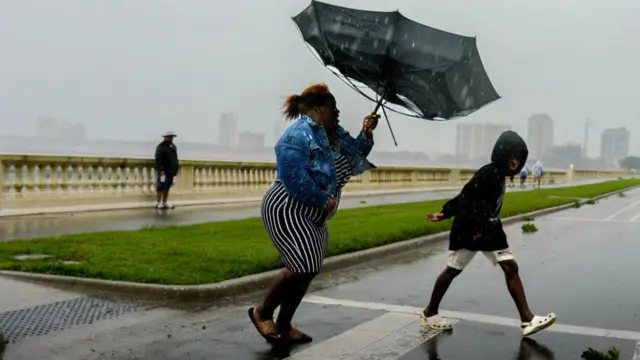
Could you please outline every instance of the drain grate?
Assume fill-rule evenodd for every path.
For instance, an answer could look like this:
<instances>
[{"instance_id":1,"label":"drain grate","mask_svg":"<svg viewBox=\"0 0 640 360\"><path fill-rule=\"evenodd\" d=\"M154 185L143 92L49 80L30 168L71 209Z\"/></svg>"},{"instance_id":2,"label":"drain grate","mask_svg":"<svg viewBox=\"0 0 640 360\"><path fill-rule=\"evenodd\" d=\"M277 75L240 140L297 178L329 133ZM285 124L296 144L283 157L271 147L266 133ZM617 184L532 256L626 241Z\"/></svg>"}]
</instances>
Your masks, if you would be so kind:
<instances>
[{"instance_id":1,"label":"drain grate","mask_svg":"<svg viewBox=\"0 0 640 360\"><path fill-rule=\"evenodd\" d=\"M15 342L26 337L44 335L79 325L91 324L98 321L117 317L141 309L141 305L131 302L113 301L96 297L82 297L74 299L7 312L0 314L0 326L6 341Z\"/></svg>"}]
</instances>

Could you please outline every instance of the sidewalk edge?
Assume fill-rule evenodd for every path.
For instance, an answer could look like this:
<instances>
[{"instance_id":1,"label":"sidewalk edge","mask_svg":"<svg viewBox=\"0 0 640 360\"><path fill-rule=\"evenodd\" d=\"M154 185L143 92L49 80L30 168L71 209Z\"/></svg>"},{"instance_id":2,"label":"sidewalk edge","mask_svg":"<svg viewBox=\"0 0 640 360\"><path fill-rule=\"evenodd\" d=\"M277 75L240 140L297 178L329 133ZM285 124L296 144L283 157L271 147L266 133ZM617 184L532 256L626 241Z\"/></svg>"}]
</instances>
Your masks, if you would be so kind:
<instances>
[{"instance_id":1,"label":"sidewalk edge","mask_svg":"<svg viewBox=\"0 0 640 360\"><path fill-rule=\"evenodd\" d=\"M0 209L0 218L29 217L47 215L59 215L79 213L108 212L127 210L142 210L146 209L153 210L156 204L155 200L145 202L125 202L99 206L93 205L70 206L30 209L14 209L4 210ZM373 188L361 190L353 190L345 191L343 197L348 198L365 198L379 196L399 195L425 192L434 193L460 190L461 186L445 186L432 188L425 187L405 188L398 188L383 190ZM228 207L236 207L255 206L261 203L263 197L232 198L210 198L202 200L180 200L173 202L176 207L213 206Z\"/></svg>"}]
</instances>

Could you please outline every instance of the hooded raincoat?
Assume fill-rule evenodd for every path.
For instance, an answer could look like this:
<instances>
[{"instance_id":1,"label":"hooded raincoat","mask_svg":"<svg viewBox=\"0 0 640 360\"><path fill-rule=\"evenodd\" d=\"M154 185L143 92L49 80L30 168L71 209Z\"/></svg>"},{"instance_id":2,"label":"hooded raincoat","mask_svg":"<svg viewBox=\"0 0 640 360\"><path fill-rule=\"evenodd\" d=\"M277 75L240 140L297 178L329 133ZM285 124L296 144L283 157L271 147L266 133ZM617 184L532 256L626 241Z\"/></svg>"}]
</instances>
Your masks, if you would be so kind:
<instances>
[{"instance_id":1,"label":"hooded raincoat","mask_svg":"<svg viewBox=\"0 0 640 360\"><path fill-rule=\"evenodd\" d=\"M459 194L444 205L442 211L444 219L454 217L450 235L450 250L467 249L473 251L495 251L509 248L507 241L499 216L501 210L505 192L505 177L518 174L525 164L528 156L528 150L525 142L515 131L504 131L496 142L491 157L491 163L480 168L463 188ZM513 170L509 170L509 161L514 157L519 160L518 167Z\"/></svg>"},{"instance_id":2,"label":"hooded raincoat","mask_svg":"<svg viewBox=\"0 0 640 360\"><path fill-rule=\"evenodd\" d=\"M543 172L543 168L542 165L540 161L537 161L533 167L533 176L537 178L541 177Z\"/></svg>"}]
</instances>

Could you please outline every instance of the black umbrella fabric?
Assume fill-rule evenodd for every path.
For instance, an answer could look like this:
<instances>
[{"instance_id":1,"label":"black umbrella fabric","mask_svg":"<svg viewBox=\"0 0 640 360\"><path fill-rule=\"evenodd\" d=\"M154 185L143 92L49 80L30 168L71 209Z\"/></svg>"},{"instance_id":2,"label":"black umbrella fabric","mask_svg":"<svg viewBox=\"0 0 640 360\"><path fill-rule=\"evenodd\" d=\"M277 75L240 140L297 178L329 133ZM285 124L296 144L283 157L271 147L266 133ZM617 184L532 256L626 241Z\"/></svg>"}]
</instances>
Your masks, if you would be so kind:
<instances>
[{"instance_id":1,"label":"black umbrella fabric","mask_svg":"<svg viewBox=\"0 0 640 360\"><path fill-rule=\"evenodd\" d=\"M309 6L293 18L305 42L314 49L325 66L335 68L349 85L377 104L375 112L386 102L401 106L413 116L429 120L448 120L467 115L500 98L493 86L483 66L474 37L468 37L446 32L423 25L405 17L399 11L387 12L360 10L337 6L312 0ZM364 84L378 95L376 100L360 91L357 83Z\"/></svg>"}]
</instances>

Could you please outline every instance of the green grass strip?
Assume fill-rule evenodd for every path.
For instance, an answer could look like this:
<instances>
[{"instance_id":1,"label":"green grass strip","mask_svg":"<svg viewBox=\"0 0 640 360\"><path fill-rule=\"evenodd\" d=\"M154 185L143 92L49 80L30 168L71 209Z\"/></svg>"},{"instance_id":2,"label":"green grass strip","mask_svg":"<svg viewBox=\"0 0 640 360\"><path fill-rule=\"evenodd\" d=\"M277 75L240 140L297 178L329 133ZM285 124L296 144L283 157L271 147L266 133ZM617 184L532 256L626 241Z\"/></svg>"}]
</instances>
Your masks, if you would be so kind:
<instances>
[{"instance_id":1,"label":"green grass strip","mask_svg":"<svg viewBox=\"0 0 640 360\"><path fill-rule=\"evenodd\" d=\"M151 228L134 231L117 231L69 235L29 240L19 240L0 244L0 269L148 283L186 285L212 283L278 268L280 264L278 256L259 218L248 219L161 228ZM426 214L440 209L445 200L432 201L356 208L340 210L335 218L330 221L330 239L329 256L357 251L448 230L451 222L429 223L424 220ZM579 186L508 193L501 213L502 218L574 202L576 198L588 198L633 186L640 185L640 179L626 179ZM19 254L50 254L52 258L36 260L14 260L13 256ZM66 264L62 262L72 260L78 264Z\"/></svg>"}]
</instances>

